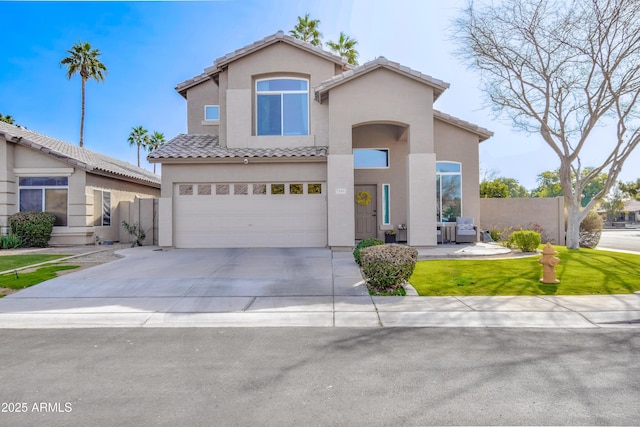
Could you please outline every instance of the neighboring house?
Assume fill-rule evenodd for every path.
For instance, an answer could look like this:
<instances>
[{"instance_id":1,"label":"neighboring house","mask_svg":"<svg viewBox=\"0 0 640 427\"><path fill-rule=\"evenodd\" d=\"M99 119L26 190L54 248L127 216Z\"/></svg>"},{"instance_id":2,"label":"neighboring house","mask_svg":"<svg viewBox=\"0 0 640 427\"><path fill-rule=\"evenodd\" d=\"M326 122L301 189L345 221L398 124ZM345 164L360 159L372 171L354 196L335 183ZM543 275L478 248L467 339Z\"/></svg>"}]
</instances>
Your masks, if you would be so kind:
<instances>
[{"instance_id":1,"label":"neighboring house","mask_svg":"<svg viewBox=\"0 0 640 427\"><path fill-rule=\"evenodd\" d=\"M218 59L204 73L178 85L176 89L187 101L187 134L179 135L148 156L149 161L162 163L162 193L159 205L159 245L182 247L314 247L351 248L357 239L383 237L384 231L406 227L407 243L414 246L436 246L437 222L470 215L479 225L479 143L493 135L487 130L433 109L433 104L449 84L380 57L354 69L342 58L279 32Z\"/></svg>"},{"instance_id":2,"label":"neighboring house","mask_svg":"<svg viewBox=\"0 0 640 427\"><path fill-rule=\"evenodd\" d=\"M629 199L623 201L623 206L617 217L612 220L606 221L607 214L606 210L601 209L597 212L602 215L605 220L605 225L608 226L615 227L636 226L640 221L640 201L638 200Z\"/></svg>"},{"instance_id":3,"label":"neighboring house","mask_svg":"<svg viewBox=\"0 0 640 427\"><path fill-rule=\"evenodd\" d=\"M136 198L149 198L158 197L160 193L160 176L120 160L107 156L9 124L0 122L0 224L3 234L7 232L9 215L21 211L48 211L57 215L50 244L93 244L97 235L103 240L119 240L121 226L117 208L122 201L130 202Z\"/></svg>"}]
</instances>

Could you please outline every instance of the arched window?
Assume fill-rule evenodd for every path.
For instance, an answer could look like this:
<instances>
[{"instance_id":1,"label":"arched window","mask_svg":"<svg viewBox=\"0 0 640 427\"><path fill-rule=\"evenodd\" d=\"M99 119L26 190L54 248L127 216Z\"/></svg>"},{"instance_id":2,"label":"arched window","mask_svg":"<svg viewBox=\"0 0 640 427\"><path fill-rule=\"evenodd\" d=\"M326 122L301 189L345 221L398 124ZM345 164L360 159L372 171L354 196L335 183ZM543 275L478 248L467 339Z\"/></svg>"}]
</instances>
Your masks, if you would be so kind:
<instances>
[{"instance_id":1,"label":"arched window","mask_svg":"<svg viewBox=\"0 0 640 427\"><path fill-rule=\"evenodd\" d=\"M309 135L309 88L308 80L296 78L271 78L256 81L256 135Z\"/></svg>"},{"instance_id":2,"label":"arched window","mask_svg":"<svg viewBox=\"0 0 640 427\"><path fill-rule=\"evenodd\" d=\"M462 194L461 164L457 162L446 162L436 162L436 181L437 215L437 222L455 221L457 216L461 216L462 212L461 208Z\"/></svg>"}]
</instances>

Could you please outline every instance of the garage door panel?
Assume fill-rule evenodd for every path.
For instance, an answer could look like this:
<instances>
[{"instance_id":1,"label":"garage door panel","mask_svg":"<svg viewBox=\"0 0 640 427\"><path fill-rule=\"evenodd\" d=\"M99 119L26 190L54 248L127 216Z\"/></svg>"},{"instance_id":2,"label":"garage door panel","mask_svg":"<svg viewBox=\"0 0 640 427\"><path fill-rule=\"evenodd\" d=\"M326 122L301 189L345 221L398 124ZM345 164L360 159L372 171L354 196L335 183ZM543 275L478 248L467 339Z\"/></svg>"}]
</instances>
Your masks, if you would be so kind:
<instances>
[{"instance_id":1,"label":"garage door panel","mask_svg":"<svg viewBox=\"0 0 640 427\"><path fill-rule=\"evenodd\" d=\"M324 247L327 243L327 209L325 194L243 195L180 195L177 186L174 197L175 247L192 248L223 247Z\"/></svg>"}]
</instances>

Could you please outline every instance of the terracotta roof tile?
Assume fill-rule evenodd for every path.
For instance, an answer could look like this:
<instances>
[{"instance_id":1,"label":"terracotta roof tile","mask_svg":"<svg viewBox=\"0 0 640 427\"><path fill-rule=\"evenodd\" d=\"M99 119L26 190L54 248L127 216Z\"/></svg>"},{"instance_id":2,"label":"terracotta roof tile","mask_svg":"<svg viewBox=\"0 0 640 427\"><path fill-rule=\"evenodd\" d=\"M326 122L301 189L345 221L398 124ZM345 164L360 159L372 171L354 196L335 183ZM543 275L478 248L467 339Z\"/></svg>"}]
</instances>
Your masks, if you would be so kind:
<instances>
[{"instance_id":1,"label":"terracotta roof tile","mask_svg":"<svg viewBox=\"0 0 640 427\"><path fill-rule=\"evenodd\" d=\"M204 159L209 158L268 158L291 157L326 157L328 148L315 146L305 147L275 148L228 148L219 146L219 140L217 135L190 134L180 134L169 141L157 150L148 155L148 159L193 159L200 158Z\"/></svg>"}]
</instances>

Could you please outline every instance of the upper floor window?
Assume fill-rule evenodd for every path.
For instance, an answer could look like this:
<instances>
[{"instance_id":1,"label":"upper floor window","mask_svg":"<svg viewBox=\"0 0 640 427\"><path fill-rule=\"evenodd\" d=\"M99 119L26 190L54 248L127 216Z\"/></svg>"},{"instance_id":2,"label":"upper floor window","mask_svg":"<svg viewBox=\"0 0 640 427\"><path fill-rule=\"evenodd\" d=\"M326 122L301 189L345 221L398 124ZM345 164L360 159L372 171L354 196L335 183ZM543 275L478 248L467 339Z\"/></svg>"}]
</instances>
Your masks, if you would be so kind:
<instances>
[{"instance_id":1,"label":"upper floor window","mask_svg":"<svg viewBox=\"0 0 640 427\"><path fill-rule=\"evenodd\" d=\"M220 117L219 105L205 105L204 110L204 120L209 121L218 121Z\"/></svg>"},{"instance_id":2,"label":"upper floor window","mask_svg":"<svg viewBox=\"0 0 640 427\"><path fill-rule=\"evenodd\" d=\"M259 79L256 83L256 129L257 135L309 135L309 85L307 80L294 78Z\"/></svg>"}]
</instances>

